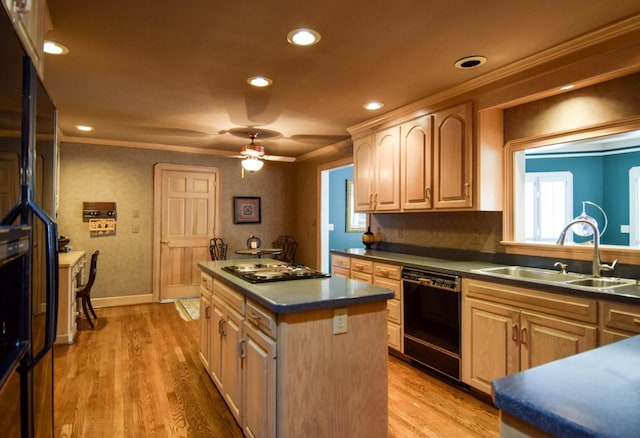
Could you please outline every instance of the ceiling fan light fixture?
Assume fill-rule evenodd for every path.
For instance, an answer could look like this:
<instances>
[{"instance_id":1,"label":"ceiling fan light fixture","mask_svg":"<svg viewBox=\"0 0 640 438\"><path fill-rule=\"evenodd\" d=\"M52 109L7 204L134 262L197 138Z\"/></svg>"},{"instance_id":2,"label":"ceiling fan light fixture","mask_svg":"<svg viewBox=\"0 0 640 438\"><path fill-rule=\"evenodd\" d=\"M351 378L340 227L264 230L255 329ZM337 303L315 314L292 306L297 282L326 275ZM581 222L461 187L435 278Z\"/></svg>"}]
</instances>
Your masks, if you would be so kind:
<instances>
[{"instance_id":1,"label":"ceiling fan light fixture","mask_svg":"<svg viewBox=\"0 0 640 438\"><path fill-rule=\"evenodd\" d=\"M291 30L287 35L288 42L294 45L303 46L308 46L316 44L320 41L321 37L319 33L313 29L303 28Z\"/></svg>"},{"instance_id":2,"label":"ceiling fan light fixture","mask_svg":"<svg viewBox=\"0 0 640 438\"><path fill-rule=\"evenodd\" d=\"M272 80L266 77L262 76L256 76L248 79L247 82L251 85L255 87L265 87L270 86L273 82Z\"/></svg>"},{"instance_id":3,"label":"ceiling fan light fixture","mask_svg":"<svg viewBox=\"0 0 640 438\"><path fill-rule=\"evenodd\" d=\"M376 101L372 101L365 104L362 106L367 110L372 111L380 109L384 106L382 103Z\"/></svg>"},{"instance_id":4,"label":"ceiling fan light fixture","mask_svg":"<svg viewBox=\"0 0 640 438\"><path fill-rule=\"evenodd\" d=\"M242 166L245 170L253 172L260 170L263 166L264 165L263 161L255 157L253 157L249 156L241 161Z\"/></svg>"}]
</instances>

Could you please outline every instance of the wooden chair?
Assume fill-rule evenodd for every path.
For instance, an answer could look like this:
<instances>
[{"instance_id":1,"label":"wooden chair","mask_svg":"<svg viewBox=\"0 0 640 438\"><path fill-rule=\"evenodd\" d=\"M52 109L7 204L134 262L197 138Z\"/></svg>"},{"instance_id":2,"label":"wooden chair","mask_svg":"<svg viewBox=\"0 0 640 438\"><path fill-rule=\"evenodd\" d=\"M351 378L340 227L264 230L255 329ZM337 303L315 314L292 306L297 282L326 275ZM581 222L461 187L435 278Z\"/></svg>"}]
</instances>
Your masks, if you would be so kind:
<instances>
[{"instance_id":1,"label":"wooden chair","mask_svg":"<svg viewBox=\"0 0 640 438\"><path fill-rule=\"evenodd\" d=\"M273 258L287 262L293 264L295 260L295 255L297 250L298 244L292 236L283 235L278 237L272 244L274 248L281 248L282 250L280 254L274 254Z\"/></svg>"},{"instance_id":2,"label":"wooden chair","mask_svg":"<svg viewBox=\"0 0 640 438\"><path fill-rule=\"evenodd\" d=\"M96 277L97 269L97 262L100 251L95 251L91 256L90 271L87 283L80 288L76 293L76 299L81 299L84 314L92 329L95 327L93 322L89 315L89 309L96 321L98 318L94 310L91 302L90 293Z\"/></svg>"},{"instance_id":3,"label":"wooden chair","mask_svg":"<svg viewBox=\"0 0 640 438\"><path fill-rule=\"evenodd\" d=\"M210 241L209 250L212 261L219 260L226 260L227 256L227 250L228 244L224 243L221 238L211 238Z\"/></svg>"}]
</instances>

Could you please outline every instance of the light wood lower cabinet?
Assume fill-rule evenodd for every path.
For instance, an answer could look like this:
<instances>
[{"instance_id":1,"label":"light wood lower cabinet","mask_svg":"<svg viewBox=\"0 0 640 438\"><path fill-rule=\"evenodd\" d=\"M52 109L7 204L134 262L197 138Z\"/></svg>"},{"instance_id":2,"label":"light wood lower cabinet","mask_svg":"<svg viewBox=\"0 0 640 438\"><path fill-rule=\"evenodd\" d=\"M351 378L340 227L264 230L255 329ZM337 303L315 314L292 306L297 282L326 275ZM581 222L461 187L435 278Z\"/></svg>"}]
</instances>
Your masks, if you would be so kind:
<instances>
[{"instance_id":1,"label":"light wood lower cabinet","mask_svg":"<svg viewBox=\"0 0 640 438\"><path fill-rule=\"evenodd\" d=\"M211 305L212 295L211 283L212 279L207 275L203 273L201 276L202 280L200 288L200 298L199 303L200 307L199 328L199 357L207 372L210 372L210 367L209 362L211 355L211 336L209 335L211 328L212 309ZM209 281L208 286L207 285L207 280Z\"/></svg>"},{"instance_id":2,"label":"light wood lower cabinet","mask_svg":"<svg viewBox=\"0 0 640 438\"><path fill-rule=\"evenodd\" d=\"M373 267L373 284L385 288L390 289L394 291L394 299L387 301L387 308L388 314L387 318L388 338L388 346L400 352L403 352L403 312L402 297L401 266L382 263L378 262L374 262Z\"/></svg>"},{"instance_id":3,"label":"light wood lower cabinet","mask_svg":"<svg viewBox=\"0 0 640 438\"><path fill-rule=\"evenodd\" d=\"M350 278L350 257L334 254L332 254L331 257L332 262L331 271L332 275L343 276L341 277Z\"/></svg>"},{"instance_id":4,"label":"light wood lower cabinet","mask_svg":"<svg viewBox=\"0 0 640 438\"><path fill-rule=\"evenodd\" d=\"M247 299L247 315L244 326L244 336L242 353L244 373L244 408L243 429L245 436L254 437L265 436L276 437L276 340L269 336L275 336L275 315Z\"/></svg>"},{"instance_id":5,"label":"light wood lower cabinet","mask_svg":"<svg viewBox=\"0 0 640 438\"><path fill-rule=\"evenodd\" d=\"M601 328L599 345L606 345L635 335L640 334L640 305L636 305L624 303L600 301L600 326Z\"/></svg>"},{"instance_id":6,"label":"light wood lower cabinet","mask_svg":"<svg viewBox=\"0 0 640 438\"><path fill-rule=\"evenodd\" d=\"M350 278L362 281L373 285L373 262L369 260L360 259L356 258L351 258L350 265Z\"/></svg>"},{"instance_id":7,"label":"light wood lower cabinet","mask_svg":"<svg viewBox=\"0 0 640 438\"><path fill-rule=\"evenodd\" d=\"M492 381L510 374L597 347L597 301L557 294L545 293L529 289L513 287L487 282L465 279L463 283L462 372L463 381L479 391L490 394Z\"/></svg>"},{"instance_id":8,"label":"light wood lower cabinet","mask_svg":"<svg viewBox=\"0 0 640 438\"><path fill-rule=\"evenodd\" d=\"M241 359L238 353L243 334L244 308L244 297L220 282L213 280L212 316L210 330L211 356L209 361L211 378L219 390L237 421L242 425L242 378Z\"/></svg>"}]
</instances>

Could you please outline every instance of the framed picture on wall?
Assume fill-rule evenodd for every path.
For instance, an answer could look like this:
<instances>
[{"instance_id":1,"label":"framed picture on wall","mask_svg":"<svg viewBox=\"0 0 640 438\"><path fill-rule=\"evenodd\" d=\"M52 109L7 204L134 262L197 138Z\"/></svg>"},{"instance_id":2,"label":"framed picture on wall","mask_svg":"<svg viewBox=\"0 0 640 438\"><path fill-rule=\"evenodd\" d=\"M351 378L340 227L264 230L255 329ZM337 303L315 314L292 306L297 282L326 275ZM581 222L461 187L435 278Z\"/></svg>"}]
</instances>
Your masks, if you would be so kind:
<instances>
[{"instance_id":1,"label":"framed picture on wall","mask_svg":"<svg viewBox=\"0 0 640 438\"><path fill-rule=\"evenodd\" d=\"M353 180L347 179L346 182L346 226L345 232L362 232L366 231L366 213L355 213L354 186Z\"/></svg>"},{"instance_id":2,"label":"framed picture on wall","mask_svg":"<svg viewBox=\"0 0 640 438\"><path fill-rule=\"evenodd\" d=\"M252 224L261 223L261 197L234 197L234 224Z\"/></svg>"}]
</instances>

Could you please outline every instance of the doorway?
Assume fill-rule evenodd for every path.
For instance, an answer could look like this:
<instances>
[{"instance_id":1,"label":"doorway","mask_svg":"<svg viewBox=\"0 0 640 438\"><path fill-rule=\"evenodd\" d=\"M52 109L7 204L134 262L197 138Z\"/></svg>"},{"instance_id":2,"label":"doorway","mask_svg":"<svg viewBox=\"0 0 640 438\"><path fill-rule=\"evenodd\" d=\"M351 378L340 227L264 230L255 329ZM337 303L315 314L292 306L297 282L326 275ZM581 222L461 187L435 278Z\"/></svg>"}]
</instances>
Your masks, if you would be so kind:
<instances>
[{"instance_id":1,"label":"doorway","mask_svg":"<svg viewBox=\"0 0 640 438\"><path fill-rule=\"evenodd\" d=\"M219 203L220 177L218 168L195 166L163 164L157 164L154 168L154 259L154 301L165 302L187 297L197 296L200 283L200 273L197 265L198 261L209 259L209 241L219 229Z\"/></svg>"},{"instance_id":2,"label":"doorway","mask_svg":"<svg viewBox=\"0 0 640 438\"><path fill-rule=\"evenodd\" d=\"M346 220L346 214L347 180L353 180L353 169L352 158L343 160L328 163L320 169L320 269L324 272L330 272L331 262L331 249L343 249L361 246L362 231L347 231Z\"/></svg>"}]
</instances>

